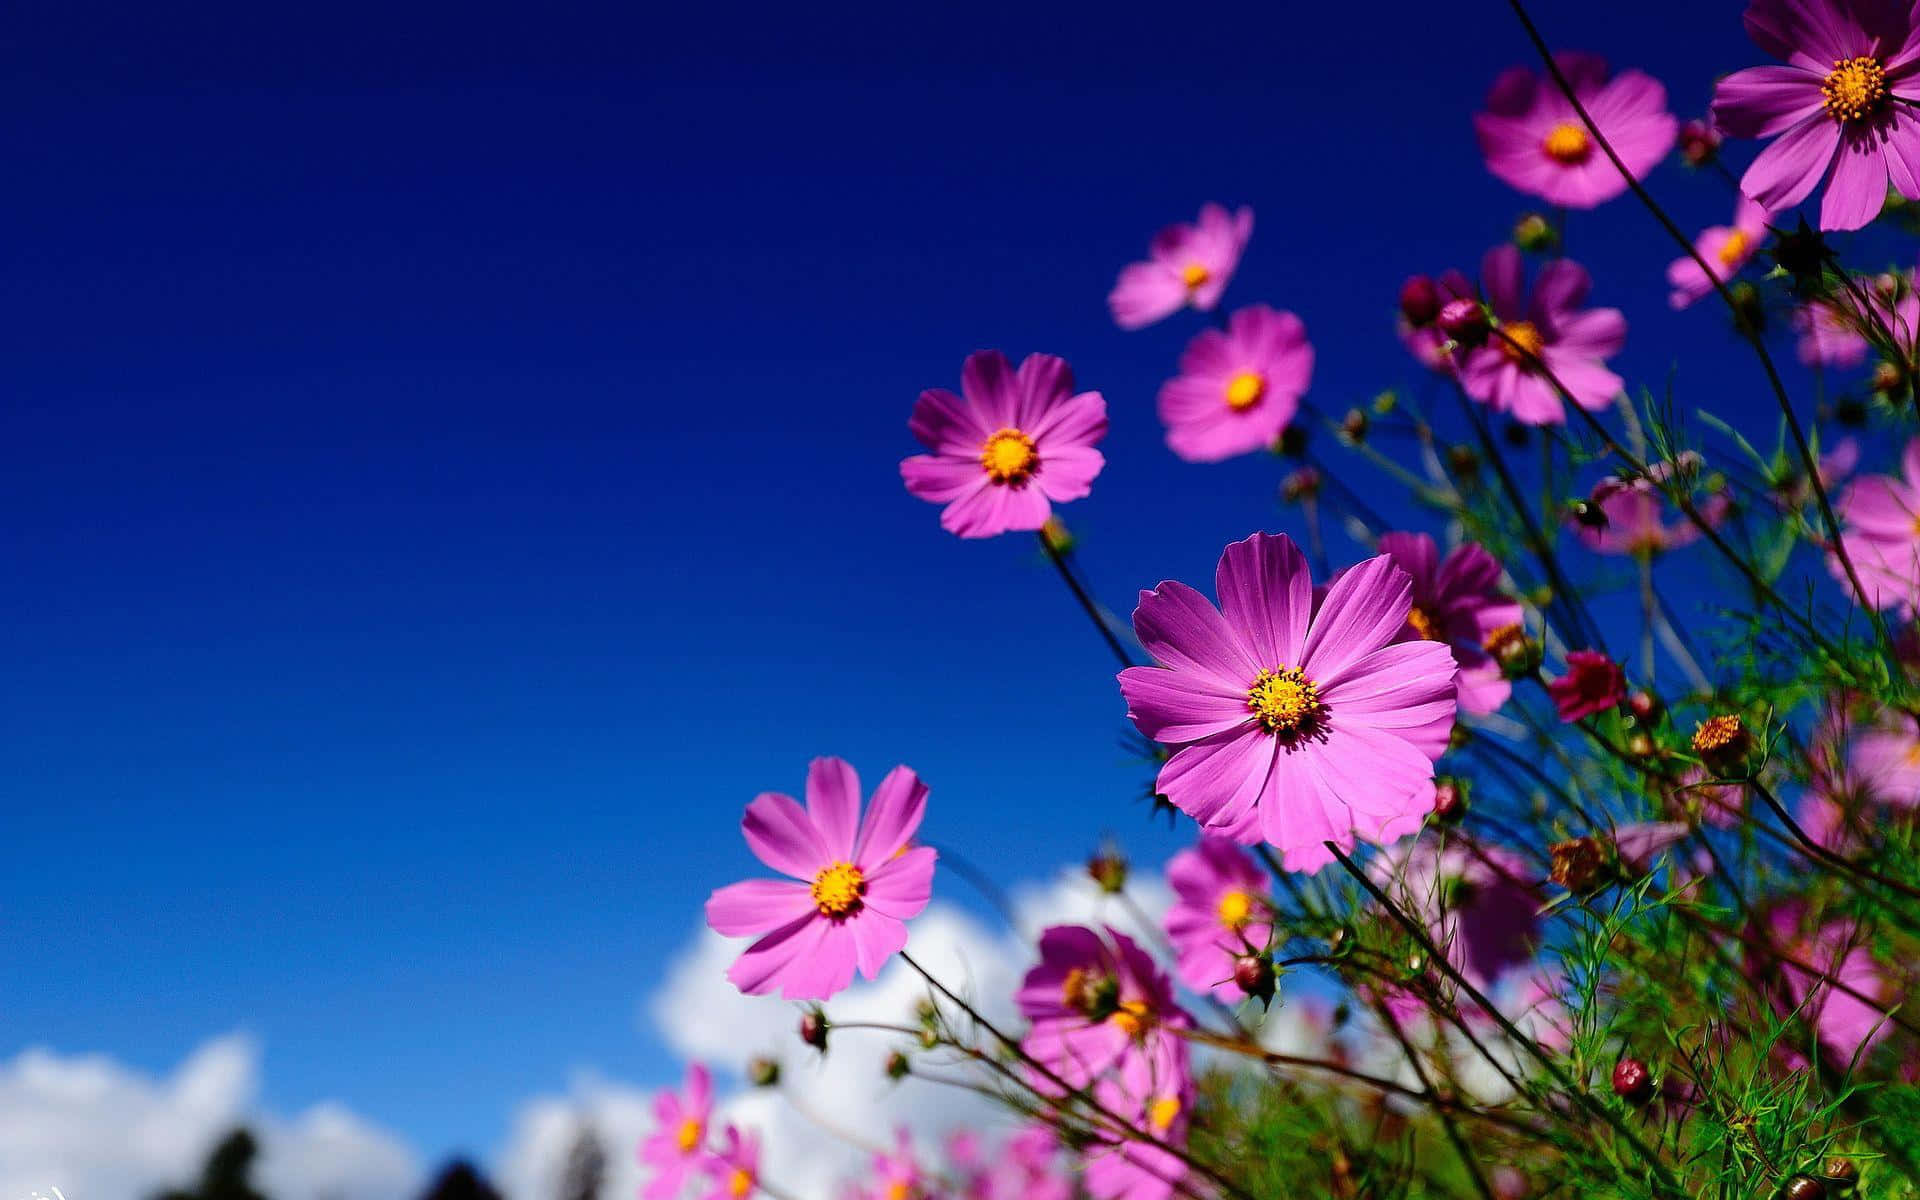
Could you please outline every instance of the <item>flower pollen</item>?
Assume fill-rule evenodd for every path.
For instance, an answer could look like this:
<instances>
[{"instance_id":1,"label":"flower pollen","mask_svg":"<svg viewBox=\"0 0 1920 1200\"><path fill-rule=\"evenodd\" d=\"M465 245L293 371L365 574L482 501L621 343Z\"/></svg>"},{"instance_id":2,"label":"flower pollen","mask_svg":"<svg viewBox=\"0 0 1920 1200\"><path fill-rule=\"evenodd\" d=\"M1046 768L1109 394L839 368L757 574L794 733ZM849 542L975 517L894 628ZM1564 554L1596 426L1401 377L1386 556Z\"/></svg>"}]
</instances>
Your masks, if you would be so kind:
<instances>
[{"instance_id":1,"label":"flower pollen","mask_svg":"<svg viewBox=\"0 0 1920 1200\"><path fill-rule=\"evenodd\" d=\"M1141 1000L1122 1001L1109 1018L1111 1023L1132 1038L1140 1039L1154 1023L1154 1014L1149 1005Z\"/></svg>"},{"instance_id":2,"label":"flower pollen","mask_svg":"<svg viewBox=\"0 0 1920 1200\"><path fill-rule=\"evenodd\" d=\"M741 1200L750 1195L755 1185L754 1175L744 1168L735 1168L729 1176L727 1188L729 1196Z\"/></svg>"},{"instance_id":3,"label":"flower pollen","mask_svg":"<svg viewBox=\"0 0 1920 1200\"><path fill-rule=\"evenodd\" d=\"M1211 279L1211 272L1208 267L1198 262L1192 262L1185 266L1182 272L1182 279L1185 286L1190 290L1199 288Z\"/></svg>"},{"instance_id":4,"label":"flower pollen","mask_svg":"<svg viewBox=\"0 0 1920 1200\"><path fill-rule=\"evenodd\" d=\"M1148 1117L1155 1130L1165 1132L1179 1115L1182 1107L1179 1099L1174 1096L1163 1096L1152 1103L1148 1110Z\"/></svg>"},{"instance_id":5,"label":"flower pollen","mask_svg":"<svg viewBox=\"0 0 1920 1200\"><path fill-rule=\"evenodd\" d=\"M1700 723L1692 737L1692 748L1697 752L1705 753L1723 749L1734 743L1744 732L1742 720L1737 714L1723 714L1711 717Z\"/></svg>"},{"instance_id":6,"label":"flower pollen","mask_svg":"<svg viewBox=\"0 0 1920 1200\"><path fill-rule=\"evenodd\" d=\"M1745 230L1732 230L1718 250L1716 256L1723 269L1732 270L1741 264L1751 252L1753 238Z\"/></svg>"},{"instance_id":7,"label":"flower pollen","mask_svg":"<svg viewBox=\"0 0 1920 1200\"><path fill-rule=\"evenodd\" d=\"M1021 485L1030 477L1038 461L1034 440L1019 429L1007 427L1000 429L990 436L983 445L980 457L981 464L992 481L999 484Z\"/></svg>"},{"instance_id":8,"label":"flower pollen","mask_svg":"<svg viewBox=\"0 0 1920 1200\"><path fill-rule=\"evenodd\" d=\"M1248 893L1238 890L1232 890L1223 895L1218 904L1218 916L1224 926L1235 931L1241 930L1250 922L1253 909L1253 899Z\"/></svg>"},{"instance_id":9,"label":"flower pollen","mask_svg":"<svg viewBox=\"0 0 1920 1200\"><path fill-rule=\"evenodd\" d=\"M1319 699L1317 685L1296 668L1283 667L1277 670L1261 670L1248 691L1248 707L1268 731L1286 740L1294 740L1314 733L1326 714Z\"/></svg>"},{"instance_id":10,"label":"flower pollen","mask_svg":"<svg viewBox=\"0 0 1920 1200\"><path fill-rule=\"evenodd\" d=\"M1501 326L1500 348L1509 360L1524 367L1532 367L1537 362L1545 344L1544 336L1532 322L1521 320L1506 323Z\"/></svg>"},{"instance_id":11,"label":"flower pollen","mask_svg":"<svg viewBox=\"0 0 1920 1200\"><path fill-rule=\"evenodd\" d=\"M687 1118L680 1125L676 1134L676 1145L683 1154L691 1154L701 1146L704 1140L705 1132L702 1122L695 1118Z\"/></svg>"},{"instance_id":12,"label":"flower pollen","mask_svg":"<svg viewBox=\"0 0 1920 1200\"><path fill-rule=\"evenodd\" d=\"M820 871L811 885L811 894L820 914L835 919L842 919L856 913L863 907L866 882L862 871L851 863L838 861Z\"/></svg>"},{"instance_id":13,"label":"flower pollen","mask_svg":"<svg viewBox=\"0 0 1920 1200\"><path fill-rule=\"evenodd\" d=\"M1821 86L1823 109L1836 120L1842 122L1862 120L1878 114L1887 96L1885 71L1878 59L1872 56L1864 55L1837 61Z\"/></svg>"},{"instance_id":14,"label":"flower pollen","mask_svg":"<svg viewBox=\"0 0 1920 1200\"><path fill-rule=\"evenodd\" d=\"M1562 122L1551 129L1543 140L1541 148L1548 157L1564 165L1577 165L1585 162L1592 154L1593 144L1585 128L1580 123Z\"/></svg>"},{"instance_id":15,"label":"flower pollen","mask_svg":"<svg viewBox=\"0 0 1920 1200\"><path fill-rule=\"evenodd\" d=\"M1243 371L1230 378L1225 389L1225 400L1228 407L1235 411L1244 411L1258 404L1265 392L1266 384L1264 377L1257 372Z\"/></svg>"},{"instance_id":16,"label":"flower pollen","mask_svg":"<svg viewBox=\"0 0 1920 1200\"><path fill-rule=\"evenodd\" d=\"M1441 640L1437 623L1431 615L1418 605L1410 607L1407 624L1418 640L1431 641Z\"/></svg>"}]
</instances>

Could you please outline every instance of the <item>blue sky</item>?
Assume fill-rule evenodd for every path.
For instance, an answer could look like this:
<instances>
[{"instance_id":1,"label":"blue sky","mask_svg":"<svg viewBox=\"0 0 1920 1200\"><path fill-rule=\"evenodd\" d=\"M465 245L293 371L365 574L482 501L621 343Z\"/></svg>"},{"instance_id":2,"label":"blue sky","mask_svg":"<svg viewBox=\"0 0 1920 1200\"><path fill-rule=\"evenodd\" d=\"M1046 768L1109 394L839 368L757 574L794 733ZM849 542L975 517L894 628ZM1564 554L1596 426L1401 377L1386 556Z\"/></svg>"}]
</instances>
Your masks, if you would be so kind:
<instances>
[{"instance_id":1,"label":"blue sky","mask_svg":"<svg viewBox=\"0 0 1920 1200\"><path fill-rule=\"evenodd\" d=\"M1162 447L1151 399L1195 321L1123 335L1105 318L1104 292L1155 229L1211 200L1254 205L1259 227L1231 297L1300 311L1320 352L1314 399L1330 411L1419 376L1391 334L1392 297L1409 270L1471 265L1527 205L1480 170L1469 119L1495 72L1530 56L1502 4L1127 10L1105 5L695 12L638 6L201 6L183 10L31 4L6 37L15 67L1 83L7 395L1 407L0 774L10 864L0 905L0 1054L41 1043L161 1070L209 1035L242 1027L265 1039L269 1104L288 1109L336 1096L435 1155L496 1144L518 1099L587 1064L646 1082L675 1072L635 1008L697 923L704 895L750 868L735 823L755 791L797 789L812 754L845 754L871 779L904 760L934 785L928 835L1008 879L1040 874L1113 832L1150 860L1176 844L1137 807L1110 663L1026 539L956 544L897 483L911 401L980 347L1063 353L1112 406L1108 472L1072 510L1093 581L1116 606L1163 577L1207 580L1221 544L1290 521L1272 503L1276 460L1187 466ZM1635 323L1621 366L1636 383L1666 380L1727 415L1764 413L1759 377L1711 309L1667 316L1662 272L1673 251L1627 199L1575 219L1568 247ZM1731 5L1540 3L1549 35L1660 75L1680 116L1703 110L1715 74L1757 61ZM1722 220L1731 204L1723 183L1667 165L1651 181L1689 227Z\"/></svg>"}]
</instances>

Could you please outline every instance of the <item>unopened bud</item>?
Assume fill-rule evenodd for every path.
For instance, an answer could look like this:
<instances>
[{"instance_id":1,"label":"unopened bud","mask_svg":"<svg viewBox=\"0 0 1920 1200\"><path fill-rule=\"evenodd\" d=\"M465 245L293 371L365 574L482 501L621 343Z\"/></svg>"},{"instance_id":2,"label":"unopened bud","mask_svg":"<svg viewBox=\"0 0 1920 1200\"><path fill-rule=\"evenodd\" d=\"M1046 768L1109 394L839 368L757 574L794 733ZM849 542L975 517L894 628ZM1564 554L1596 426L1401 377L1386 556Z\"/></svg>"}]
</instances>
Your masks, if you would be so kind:
<instances>
[{"instance_id":1,"label":"unopened bud","mask_svg":"<svg viewBox=\"0 0 1920 1200\"><path fill-rule=\"evenodd\" d=\"M1602 504L1586 499L1577 499L1567 503L1567 511L1572 520L1583 527L1596 530L1605 530L1611 522Z\"/></svg>"},{"instance_id":2,"label":"unopened bud","mask_svg":"<svg viewBox=\"0 0 1920 1200\"><path fill-rule=\"evenodd\" d=\"M1436 820L1448 824L1458 823L1465 815L1467 807L1467 787L1464 780L1444 776L1436 779L1433 806L1433 813Z\"/></svg>"},{"instance_id":3,"label":"unopened bud","mask_svg":"<svg viewBox=\"0 0 1920 1200\"><path fill-rule=\"evenodd\" d=\"M1351 443L1361 443L1368 433L1370 423L1367 414L1358 408L1351 408L1342 420L1341 433Z\"/></svg>"},{"instance_id":4,"label":"unopened bud","mask_svg":"<svg viewBox=\"0 0 1920 1200\"><path fill-rule=\"evenodd\" d=\"M824 1053L827 1048L829 1024L824 1011L814 1006L803 1012L798 1025L799 1036L804 1043Z\"/></svg>"},{"instance_id":5,"label":"unopened bud","mask_svg":"<svg viewBox=\"0 0 1920 1200\"><path fill-rule=\"evenodd\" d=\"M1656 1092L1656 1085L1648 1066L1637 1058L1628 1057L1618 1060L1612 1072L1611 1082L1614 1092L1630 1104L1638 1107L1650 1103Z\"/></svg>"},{"instance_id":6,"label":"unopened bud","mask_svg":"<svg viewBox=\"0 0 1920 1200\"><path fill-rule=\"evenodd\" d=\"M1128 877L1129 863L1117 850L1106 849L1092 856L1086 864L1087 875L1107 894L1118 894L1124 890Z\"/></svg>"},{"instance_id":7,"label":"unopened bud","mask_svg":"<svg viewBox=\"0 0 1920 1200\"><path fill-rule=\"evenodd\" d=\"M1736 328L1761 332L1766 326L1765 300L1758 288L1748 281L1740 280L1729 285L1729 291L1732 301Z\"/></svg>"},{"instance_id":8,"label":"unopened bud","mask_svg":"<svg viewBox=\"0 0 1920 1200\"><path fill-rule=\"evenodd\" d=\"M1422 274L1410 278L1404 283L1399 296L1400 312L1412 328L1423 328L1433 323L1441 313L1442 301L1438 288L1432 279Z\"/></svg>"},{"instance_id":9,"label":"unopened bud","mask_svg":"<svg viewBox=\"0 0 1920 1200\"><path fill-rule=\"evenodd\" d=\"M1479 301L1463 298L1449 301L1442 305L1437 318L1439 329L1461 349L1473 349L1485 344L1491 331L1491 324Z\"/></svg>"},{"instance_id":10,"label":"unopened bud","mask_svg":"<svg viewBox=\"0 0 1920 1200\"><path fill-rule=\"evenodd\" d=\"M1723 138L1709 121L1693 118L1682 125L1678 139L1680 154L1686 165L1696 168L1710 164L1716 159Z\"/></svg>"},{"instance_id":11,"label":"unopened bud","mask_svg":"<svg viewBox=\"0 0 1920 1200\"><path fill-rule=\"evenodd\" d=\"M1892 397L1904 392L1906 384L1906 373L1898 364L1888 361L1881 361L1876 367L1870 384L1871 390L1884 397Z\"/></svg>"},{"instance_id":12,"label":"unopened bud","mask_svg":"<svg viewBox=\"0 0 1920 1200\"><path fill-rule=\"evenodd\" d=\"M893 1051L887 1057L884 1068L886 1075L893 1080L900 1080L912 1072L910 1062L905 1054L899 1051Z\"/></svg>"},{"instance_id":13,"label":"unopened bud","mask_svg":"<svg viewBox=\"0 0 1920 1200\"><path fill-rule=\"evenodd\" d=\"M1852 1189L1858 1182L1860 1173L1857 1164L1851 1159L1835 1157L1828 1159L1823 1173L1827 1184L1841 1190Z\"/></svg>"},{"instance_id":14,"label":"unopened bud","mask_svg":"<svg viewBox=\"0 0 1920 1200\"><path fill-rule=\"evenodd\" d=\"M780 1082L781 1069L778 1061L768 1057L755 1057L747 1063L746 1075L752 1085L758 1087L774 1087Z\"/></svg>"},{"instance_id":15,"label":"unopened bud","mask_svg":"<svg viewBox=\"0 0 1920 1200\"><path fill-rule=\"evenodd\" d=\"M1249 996L1270 1003L1275 993L1276 973L1270 956L1264 953L1243 955L1235 959L1233 981Z\"/></svg>"},{"instance_id":16,"label":"unopened bud","mask_svg":"<svg viewBox=\"0 0 1920 1200\"><path fill-rule=\"evenodd\" d=\"M1640 724L1650 726L1658 723L1664 714L1664 705L1658 697L1646 690L1638 690L1628 696L1625 706L1628 713Z\"/></svg>"},{"instance_id":17,"label":"unopened bud","mask_svg":"<svg viewBox=\"0 0 1920 1200\"><path fill-rule=\"evenodd\" d=\"M1321 483L1321 476L1317 469L1309 465L1301 467L1287 475L1280 484L1279 493L1282 500L1289 503L1297 503L1317 496Z\"/></svg>"},{"instance_id":18,"label":"unopened bud","mask_svg":"<svg viewBox=\"0 0 1920 1200\"><path fill-rule=\"evenodd\" d=\"M1859 398L1844 394L1835 401L1833 409L1833 419L1839 424L1851 427L1859 427L1865 425L1869 414L1866 406Z\"/></svg>"},{"instance_id":19,"label":"unopened bud","mask_svg":"<svg viewBox=\"0 0 1920 1200\"><path fill-rule=\"evenodd\" d=\"M1371 405L1374 415L1385 416L1395 411L1400 403L1396 392L1390 389L1378 393L1374 398Z\"/></svg>"},{"instance_id":20,"label":"unopened bud","mask_svg":"<svg viewBox=\"0 0 1920 1200\"><path fill-rule=\"evenodd\" d=\"M1779 1190L1780 1200L1825 1200L1827 1193L1826 1186L1817 1178L1804 1174L1796 1174L1785 1181Z\"/></svg>"},{"instance_id":21,"label":"unopened bud","mask_svg":"<svg viewBox=\"0 0 1920 1200\"><path fill-rule=\"evenodd\" d=\"M1047 547L1056 553L1063 554L1070 552L1074 547L1076 539L1061 519L1056 516L1050 516L1043 524L1040 531Z\"/></svg>"},{"instance_id":22,"label":"unopened bud","mask_svg":"<svg viewBox=\"0 0 1920 1200\"><path fill-rule=\"evenodd\" d=\"M1523 251L1530 253L1544 253L1553 249L1558 243L1558 236L1550 222L1542 214L1530 213L1522 217L1515 225L1512 236L1514 244Z\"/></svg>"},{"instance_id":23,"label":"unopened bud","mask_svg":"<svg viewBox=\"0 0 1920 1200\"><path fill-rule=\"evenodd\" d=\"M1628 754L1636 758L1647 758L1653 756L1657 749L1657 745L1649 734L1643 730L1635 730L1627 737L1624 748Z\"/></svg>"}]
</instances>

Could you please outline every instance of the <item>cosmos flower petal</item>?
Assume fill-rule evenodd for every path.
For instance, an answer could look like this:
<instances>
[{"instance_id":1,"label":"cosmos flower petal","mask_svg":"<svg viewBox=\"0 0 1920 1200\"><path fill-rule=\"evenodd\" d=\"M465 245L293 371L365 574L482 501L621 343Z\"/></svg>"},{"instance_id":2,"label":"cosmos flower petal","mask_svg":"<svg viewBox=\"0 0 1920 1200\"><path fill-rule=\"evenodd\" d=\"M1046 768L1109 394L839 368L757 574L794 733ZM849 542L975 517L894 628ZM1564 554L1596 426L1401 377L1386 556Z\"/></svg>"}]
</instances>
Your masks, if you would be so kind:
<instances>
[{"instance_id":1,"label":"cosmos flower petal","mask_svg":"<svg viewBox=\"0 0 1920 1200\"><path fill-rule=\"evenodd\" d=\"M852 765L837 757L821 757L811 761L806 785L807 811L832 861L852 861L855 836L860 818L861 793L859 778Z\"/></svg>"},{"instance_id":2,"label":"cosmos flower petal","mask_svg":"<svg viewBox=\"0 0 1920 1200\"><path fill-rule=\"evenodd\" d=\"M767 865L802 880L811 880L818 871L832 861L828 848L807 813L792 797L778 793L763 793L750 802L741 827L750 848Z\"/></svg>"},{"instance_id":3,"label":"cosmos flower petal","mask_svg":"<svg viewBox=\"0 0 1920 1200\"><path fill-rule=\"evenodd\" d=\"M1313 621L1301 655L1308 677L1317 680L1337 677L1352 662L1391 642L1406 623L1411 603L1411 581L1389 556L1381 554L1357 564L1334 580Z\"/></svg>"},{"instance_id":4,"label":"cosmos flower petal","mask_svg":"<svg viewBox=\"0 0 1920 1200\"><path fill-rule=\"evenodd\" d=\"M853 861L864 870L872 870L891 859L908 845L924 818L929 789L911 768L901 765L892 769L875 790L853 847Z\"/></svg>"},{"instance_id":5,"label":"cosmos flower petal","mask_svg":"<svg viewBox=\"0 0 1920 1200\"><path fill-rule=\"evenodd\" d=\"M764 936L745 951L728 970L727 977L742 992L748 994L767 994L796 977L797 968L810 957L818 954L829 924L810 913ZM788 990L784 993L790 998L824 999L826 995L808 996Z\"/></svg>"},{"instance_id":6,"label":"cosmos flower petal","mask_svg":"<svg viewBox=\"0 0 1920 1200\"><path fill-rule=\"evenodd\" d=\"M707 922L716 932L728 937L757 936L807 916L816 909L808 885L792 881L755 879L730 884L714 891L707 902L705 912Z\"/></svg>"},{"instance_id":7,"label":"cosmos flower petal","mask_svg":"<svg viewBox=\"0 0 1920 1200\"><path fill-rule=\"evenodd\" d=\"M1216 586L1222 618L1229 626L1243 630L1259 665L1268 669L1301 664L1313 608L1311 581L1304 555L1288 535L1257 534L1225 547L1216 570Z\"/></svg>"},{"instance_id":8,"label":"cosmos flower petal","mask_svg":"<svg viewBox=\"0 0 1920 1200\"><path fill-rule=\"evenodd\" d=\"M1764 65L1735 72L1718 81L1712 104L1713 119L1720 130L1729 136L1743 138L1769 138L1821 112L1822 105L1821 76L1804 68L1784 65Z\"/></svg>"},{"instance_id":9,"label":"cosmos flower petal","mask_svg":"<svg viewBox=\"0 0 1920 1200\"><path fill-rule=\"evenodd\" d=\"M1155 667L1133 667L1119 673L1120 688L1128 703L1128 715L1144 735L1157 741L1174 742L1198 741L1235 728L1250 722L1247 689L1232 690L1216 677Z\"/></svg>"},{"instance_id":10,"label":"cosmos flower petal","mask_svg":"<svg viewBox=\"0 0 1920 1200\"><path fill-rule=\"evenodd\" d=\"M1791 208L1807 197L1826 174L1840 145L1841 137L1838 125L1822 116L1811 118L1787 130L1763 150L1748 167L1741 180L1741 191L1775 213Z\"/></svg>"},{"instance_id":11,"label":"cosmos flower petal","mask_svg":"<svg viewBox=\"0 0 1920 1200\"><path fill-rule=\"evenodd\" d=\"M867 873L864 899L867 907L894 919L904 921L919 915L930 901L933 875L937 854L933 848L921 846L909 849Z\"/></svg>"}]
</instances>

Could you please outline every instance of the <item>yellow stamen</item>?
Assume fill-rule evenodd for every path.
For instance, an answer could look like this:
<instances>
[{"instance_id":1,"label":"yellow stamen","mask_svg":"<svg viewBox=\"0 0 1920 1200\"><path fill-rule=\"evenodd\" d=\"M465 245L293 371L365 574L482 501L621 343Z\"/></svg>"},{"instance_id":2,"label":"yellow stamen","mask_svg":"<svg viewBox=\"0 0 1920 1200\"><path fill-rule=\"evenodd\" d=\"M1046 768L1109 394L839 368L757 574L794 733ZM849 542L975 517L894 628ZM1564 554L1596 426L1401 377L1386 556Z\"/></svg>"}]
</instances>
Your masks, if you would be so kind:
<instances>
[{"instance_id":1,"label":"yellow stamen","mask_svg":"<svg viewBox=\"0 0 1920 1200\"><path fill-rule=\"evenodd\" d=\"M1150 1007L1142 1001L1122 1001L1118 1008L1109 1018L1112 1024L1121 1029L1130 1037L1138 1039L1153 1023L1153 1013Z\"/></svg>"},{"instance_id":2,"label":"yellow stamen","mask_svg":"<svg viewBox=\"0 0 1920 1200\"><path fill-rule=\"evenodd\" d=\"M1023 483L1030 477L1037 462L1036 448L1032 438L1020 430L1008 427L997 430L983 445L979 460L992 482L1017 485Z\"/></svg>"},{"instance_id":3,"label":"yellow stamen","mask_svg":"<svg viewBox=\"0 0 1920 1200\"><path fill-rule=\"evenodd\" d=\"M704 1127L700 1120L693 1118L683 1120L677 1131L676 1144L682 1153L690 1154L700 1147L704 1140Z\"/></svg>"},{"instance_id":4,"label":"yellow stamen","mask_svg":"<svg viewBox=\"0 0 1920 1200\"><path fill-rule=\"evenodd\" d=\"M910 1200L913 1194L913 1186L905 1180L893 1180L888 1185L885 1192L886 1200Z\"/></svg>"},{"instance_id":5,"label":"yellow stamen","mask_svg":"<svg viewBox=\"0 0 1920 1200\"><path fill-rule=\"evenodd\" d=\"M1559 124L1552 128L1542 142L1542 148L1547 156L1564 165L1575 165L1585 162L1592 153L1593 145L1586 129L1580 124L1568 122Z\"/></svg>"},{"instance_id":6,"label":"yellow stamen","mask_svg":"<svg viewBox=\"0 0 1920 1200\"><path fill-rule=\"evenodd\" d=\"M1410 608L1407 623L1419 640L1434 641L1440 640L1438 627L1433 617L1417 604Z\"/></svg>"},{"instance_id":7,"label":"yellow stamen","mask_svg":"<svg viewBox=\"0 0 1920 1200\"><path fill-rule=\"evenodd\" d=\"M1822 84L1823 108L1838 121L1860 120L1877 114L1887 95L1884 67L1873 56L1858 56L1835 61L1833 69Z\"/></svg>"},{"instance_id":8,"label":"yellow stamen","mask_svg":"<svg viewBox=\"0 0 1920 1200\"><path fill-rule=\"evenodd\" d=\"M1211 278L1211 272L1206 266L1197 262L1190 263L1183 269L1182 278L1185 285L1189 290L1196 289L1205 284Z\"/></svg>"},{"instance_id":9,"label":"yellow stamen","mask_svg":"<svg viewBox=\"0 0 1920 1200\"><path fill-rule=\"evenodd\" d=\"M1744 731L1742 719L1736 714L1723 714L1711 717L1699 724L1692 738L1692 748L1697 752L1709 752L1725 748L1741 736Z\"/></svg>"},{"instance_id":10,"label":"yellow stamen","mask_svg":"<svg viewBox=\"0 0 1920 1200\"><path fill-rule=\"evenodd\" d=\"M1503 324L1500 328L1499 344L1508 359L1523 366L1533 367L1545 345L1544 336L1533 323L1526 321L1514 321Z\"/></svg>"},{"instance_id":11,"label":"yellow stamen","mask_svg":"<svg viewBox=\"0 0 1920 1200\"><path fill-rule=\"evenodd\" d=\"M1312 733L1324 715L1324 709L1318 698L1317 686L1298 669L1284 667L1276 671L1261 670L1248 691L1248 707L1271 733L1288 738Z\"/></svg>"},{"instance_id":12,"label":"yellow stamen","mask_svg":"<svg viewBox=\"0 0 1920 1200\"><path fill-rule=\"evenodd\" d=\"M1750 253L1753 239L1748 233L1742 230L1732 230L1715 255L1723 269L1732 270L1741 264Z\"/></svg>"},{"instance_id":13,"label":"yellow stamen","mask_svg":"<svg viewBox=\"0 0 1920 1200\"><path fill-rule=\"evenodd\" d=\"M1264 394L1266 385L1263 375L1253 372L1242 372L1230 377L1225 390L1226 405L1235 411L1244 411L1259 403Z\"/></svg>"},{"instance_id":14,"label":"yellow stamen","mask_svg":"<svg viewBox=\"0 0 1920 1200\"><path fill-rule=\"evenodd\" d=\"M1148 1113L1149 1119L1156 1130L1163 1132L1167 1130L1178 1116L1182 1107L1178 1098L1173 1096L1165 1096L1154 1101L1149 1108Z\"/></svg>"},{"instance_id":15,"label":"yellow stamen","mask_svg":"<svg viewBox=\"0 0 1920 1200\"><path fill-rule=\"evenodd\" d=\"M1244 891L1234 890L1223 895L1218 904L1218 915L1223 925L1237 932L1243 928L1250 922L1254 905L1253 897Z\"/></svg>"},{"instance_id":16,"label":"yellow stamen","mask_svg":"<svg viewBox=\"0 0 1920 1200\"><path fill-rule=\"evenodd\" d=\"M744 1168L735 1168L728 1178L728 1194L738 1200L742 1200L751 1194L755 1185L755 1180L753 1174Z\"/></svg>"},{"instance_id":17,"label":"yellow stamen","mask_svg":"<svg viewBox=\"0 0 1920 1200\"><path fill-rule=\"evenodd\" d=\"M839 861L821 870L811 885L811 894L820 914L834 918L842 918L856 912L862 907L866 883L862 871L851 863Z\"/></svg>"}]
</instances>

